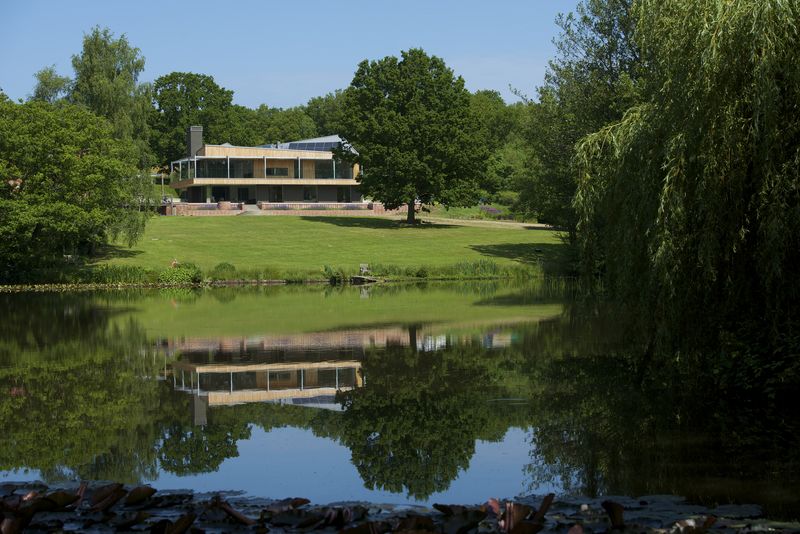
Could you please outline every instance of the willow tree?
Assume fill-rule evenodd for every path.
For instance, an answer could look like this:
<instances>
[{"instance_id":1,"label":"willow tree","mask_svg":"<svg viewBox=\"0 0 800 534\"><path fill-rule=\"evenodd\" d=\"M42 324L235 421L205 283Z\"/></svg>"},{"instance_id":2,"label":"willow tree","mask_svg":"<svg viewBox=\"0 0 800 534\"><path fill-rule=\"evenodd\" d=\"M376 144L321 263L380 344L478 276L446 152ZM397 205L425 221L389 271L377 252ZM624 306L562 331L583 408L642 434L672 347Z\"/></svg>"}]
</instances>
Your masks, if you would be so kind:
<instances>
[{"instance_id":1,"label":"willow tree","mask_svg":"<svg viewBox=\"0 0 800 534\"><path fill-rule=\"evenodd\" d=\"M707 327L736 323L744 315L757 319L761 330L781 332L797 320L798 281L794 272L800 260L800 63L796 60L800 44L800 4L790 0L641 0L635 5L638 39L645 68L642 103L628 110L623 119L584 138L578 145L579 186L575 203L579 216L578 231L586 269L605 273L613 292L627 302L640 304L649 334L662 333L662 339L687 340L691 334L708 336Z\"/></svg>"}]
</instances>

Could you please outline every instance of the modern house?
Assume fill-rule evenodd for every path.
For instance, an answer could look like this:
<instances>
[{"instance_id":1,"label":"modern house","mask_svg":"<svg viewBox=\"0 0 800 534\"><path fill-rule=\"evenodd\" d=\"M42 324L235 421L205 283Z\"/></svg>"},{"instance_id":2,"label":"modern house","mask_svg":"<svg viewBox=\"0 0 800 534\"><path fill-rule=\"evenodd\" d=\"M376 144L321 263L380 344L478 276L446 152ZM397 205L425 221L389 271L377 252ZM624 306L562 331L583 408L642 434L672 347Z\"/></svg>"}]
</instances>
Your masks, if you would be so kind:
<instances>
[{"instance_id":1,"label":"modern house","mask_svg":"<svg viewBox=\"0 0 800 534\"><path fill-rule=\"evenodd\" d=\"M359 171L358 165L352 166L335 158L332 149L341 146L342 139L336 135L277 144L248 147L233 146L229 144L215 145L203 144L203 126L192 126L187 133L187 157L171 162L171 171L178 174L179 180L170 185L180 192L183 200L192 203L229 201L251 204L260 203L355 203L363 201L356 178Z\"/></svg>"}]
</instances>

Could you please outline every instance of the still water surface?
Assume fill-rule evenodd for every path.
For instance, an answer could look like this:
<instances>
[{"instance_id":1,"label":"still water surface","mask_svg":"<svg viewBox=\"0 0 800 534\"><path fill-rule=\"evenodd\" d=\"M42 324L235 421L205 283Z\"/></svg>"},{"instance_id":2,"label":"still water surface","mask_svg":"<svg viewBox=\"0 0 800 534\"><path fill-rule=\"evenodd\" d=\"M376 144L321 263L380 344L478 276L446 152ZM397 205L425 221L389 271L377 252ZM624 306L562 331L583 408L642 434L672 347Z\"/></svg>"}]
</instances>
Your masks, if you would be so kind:
<instances>
[{"instance_id":1,"label":"still water surface","mask_svg":"<svg viewBox=\"0 0 800 534\"><path fill-rule=\"evenodd\" d=\"M234 489L265 497L305 496L315 502L366 500L391 503L482 502L488 498L551 492L577 494L680 494L702 502L758 502L774 515L797 516L798 504L796 426L783 415L742 413L704 392L678 391L640 373L612 318L593 305L575 302L562 284L538 283L528 287L484 283L337 289L297 287L0 295L0 423L0 480L43 480L50 483L83 479L110 480L203 491Z\"/></svg>"}]
</instances>

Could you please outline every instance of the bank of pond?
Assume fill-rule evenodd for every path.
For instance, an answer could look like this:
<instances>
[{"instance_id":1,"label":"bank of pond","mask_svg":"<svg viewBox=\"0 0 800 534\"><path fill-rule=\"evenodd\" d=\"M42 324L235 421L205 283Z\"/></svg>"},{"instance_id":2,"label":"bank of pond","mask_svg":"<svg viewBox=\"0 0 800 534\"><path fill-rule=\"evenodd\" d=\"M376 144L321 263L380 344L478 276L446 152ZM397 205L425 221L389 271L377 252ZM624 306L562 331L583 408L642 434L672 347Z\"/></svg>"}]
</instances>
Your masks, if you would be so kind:
<instances>
[{"instance_id":1,"label":"bank of pond","mask_svg":"<svg viewBox=\"0 0 800 534\"><path fill-rule=\"evenodd\" d=\"M41 480L50 485L99 480L206 491L235 488L260 497L302 495L318 503L346 500L430 505L434 502L480 503L487 498L550 493L587 496L673 494L705 506L735 503L758 503L771 518L797 519L800 514L798 418L779 390L764 398L747 392L734 396L720 385L721 367L710 358L705 368L643 357L645 346L631 342L615 313L561 280L352 285L182 288L0 294L0 419L4 429L0 454L0 480Z\"/></svg>"}]
</instances>

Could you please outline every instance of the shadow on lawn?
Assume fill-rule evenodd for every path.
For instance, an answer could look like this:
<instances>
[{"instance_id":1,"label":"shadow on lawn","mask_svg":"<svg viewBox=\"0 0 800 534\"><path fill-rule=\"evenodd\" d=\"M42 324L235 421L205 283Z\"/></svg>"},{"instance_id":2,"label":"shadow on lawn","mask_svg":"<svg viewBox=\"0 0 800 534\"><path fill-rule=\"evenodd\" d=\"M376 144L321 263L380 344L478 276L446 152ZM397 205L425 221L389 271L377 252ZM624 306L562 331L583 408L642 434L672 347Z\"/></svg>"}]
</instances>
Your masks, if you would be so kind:
<instances>
[{"instance_id":1,"label":"shadow on lawn","mask_svg":"<svg viewBox=\"0 0 800 534\"><path fill-rule=\"evenodd\" d=\"M343 217L315 216L301 216L301 219L311 221L331 224L342 227L379 229L388 230L397 229L412 228L411 226L397 220L365 216L361 217L347 216ZM443 229L456 227L455 225L443 224L420 223L412 227L418 229Z\"/></svg>"},{"instance_id":2,"label":"shadow on lawn","mask_svg":"<svg viewBox=\"0 0 800 534\"><path fill-rule=\"evenodd\" d=\"M575 269L574 264L575 257L571 248L565 244L504 243L504 244L470 245L471 249L485 256L509 259L530 265L540 265L544 274L556 276L568 276L574 274Z\"/></svg>"},{"instance_id":3,"label":"shadow on lawn","mask_svg":"<svg viewBox=\"0 0 800 534\"><path fill-rule=\"evenodd\" d=\"M97 262L114 258L131 258L142 254L143 251L117 245L106 245L99 249L98 253L92 258L93 262Z\"/></svg>"}]
</instances>

